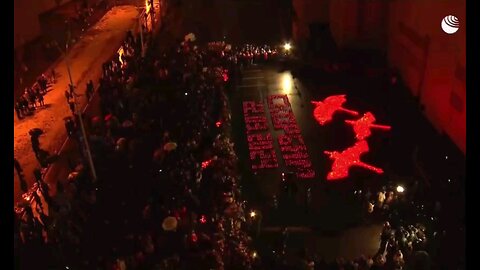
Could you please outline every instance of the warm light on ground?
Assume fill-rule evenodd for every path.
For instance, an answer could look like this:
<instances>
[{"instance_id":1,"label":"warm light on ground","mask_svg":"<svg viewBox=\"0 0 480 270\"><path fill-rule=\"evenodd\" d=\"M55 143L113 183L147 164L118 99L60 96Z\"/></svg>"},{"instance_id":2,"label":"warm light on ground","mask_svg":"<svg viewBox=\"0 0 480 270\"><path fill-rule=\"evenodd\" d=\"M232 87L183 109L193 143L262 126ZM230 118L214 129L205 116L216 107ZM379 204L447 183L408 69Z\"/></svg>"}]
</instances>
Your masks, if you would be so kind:
<instances>
[{"instance_id":1,"label":"warm light on ground","mask_svg":"<svg viewBox=\"0 0 480 270\"><path fill-rule=\"evenodd\" d=\"M291 74L287 72L285 72L282 76L281 78L282 82L281 81L282 87L281 85L283 94L291 94L293 91L293 79Z\"/></svg>"},{"instance_id":2,"label":"warm light on ground","mask_svg":"<svg viewBox=\"0 0 480 270\"><path fill-rule=\"evenodd\" d=\"M83 37L73 46L69 50L70 65L72 78L81 96L77 98L78 106L83 110L87 102L83 91L87 82L91 79L96 83L101 75L101 64L109 60L122 44L126 31L134 27L138 13L137 9L133 6L117 6L108 11L101 20L84 33ZM30 138L27 134L30 129L38 127L45 131L41 138L41 147L52 154L63 149L62 145L68 148L68 144L64 142L67 137L63 118L72 115L64 99L64 92L68 87L69 81L65 58L60 58L54 68L57 75L57 80L45 97L45 103L52 105L35 111L33 115L21 120L14 118L14 154L21 165L25 175L29 176L33 175L33 170L39 165L31 148ZM55 163L51 171L53 174L60 173L64 175L49 178L50 174L46 176L48 184L56 186L56 179L67 179L68 172ZM23 199L17 173L14 177L14 203ZM34 181L33 177L27 177L27 183L30 187ZM111 52L100 54L98 52ZM57 172L59 167L62 172Z\"/></svg>"}]
</instances>

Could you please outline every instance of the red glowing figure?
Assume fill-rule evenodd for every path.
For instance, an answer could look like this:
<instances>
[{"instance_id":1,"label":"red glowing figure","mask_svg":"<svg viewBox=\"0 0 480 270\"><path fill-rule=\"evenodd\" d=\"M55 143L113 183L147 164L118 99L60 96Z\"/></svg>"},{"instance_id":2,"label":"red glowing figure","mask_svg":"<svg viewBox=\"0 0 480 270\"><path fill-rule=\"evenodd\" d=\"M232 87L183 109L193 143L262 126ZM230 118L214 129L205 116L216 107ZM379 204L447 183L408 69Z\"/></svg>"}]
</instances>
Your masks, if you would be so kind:
<instances>
[{"instance_id":1,"label":"red glowing figure","mask_svg":"<svg viewBox=\"0 0 480 270\"><path fill-rule=\"evenodd\" d=\"M355 116L358 115L358 112L346 109L341 106L346 102L345 95L333 95L335 96L330 96L326 98L322 101L311 101L312 104L316 106L314 110L314 116L317 121L320 125L324 125L332 120L333 115L338 111L342 111L350 114Z\"/></svg>"},{"instance_id":2,"label":"red glowing figure","mask_svg":"<svg viewBox=\"0 0 480 270\"><path fill-rule=\"evenodd\" d=\"M383 174L383 169L372 166L360 161L360 156L370 150L366 141L362 140L355 143L355 145L340 152L334 151L332 152L328 151L324 151L325 154L329 155L330 159L334 160L331 171L327 174L327 180L336 180L348 177L350 167L357 166L365 168L369 170L373 171L378 174Z\"/></svg>"},{"instance_id":3,"label":"red glowing figure","mask_svg":"<svg viewBox=\"0 0 480 270\"><path fill-rule=\"evenodd\" d=\"M384 130L390 130L392 126L373 124L376 120L375 116L370 112L367 112L359 119L355 121L351 120L345 120L345 122L353 126L354 131L356 135L355 136L358 141L363 140L367 138L371 135L371 130L372 128Z\"/></svg>"}]
</instances>

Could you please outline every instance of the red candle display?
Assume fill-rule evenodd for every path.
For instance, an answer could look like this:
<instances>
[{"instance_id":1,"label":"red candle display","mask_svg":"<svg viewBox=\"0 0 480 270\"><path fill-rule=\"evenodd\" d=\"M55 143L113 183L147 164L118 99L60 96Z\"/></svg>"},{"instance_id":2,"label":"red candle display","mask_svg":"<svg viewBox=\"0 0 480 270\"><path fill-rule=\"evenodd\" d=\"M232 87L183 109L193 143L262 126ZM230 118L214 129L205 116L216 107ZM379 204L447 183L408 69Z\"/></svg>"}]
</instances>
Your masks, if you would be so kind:
<instances>
[{"instance_id":1,"label":"red candle display","mask_svg":"<svg viewBox=\"0 0 480 270\"><path fill-rule=\"evenodd\" d=\"M316 106L313 113L315 118L320 125L324 125L331 121L333 116L337 112L345 112L355 116L358 115L358 112L346 109L342 107L346 100L345 95L333 95L335 96L330 96L326 98L322 101L311 101L312 104Z\"/></svg>"},{"instance_id":2,"label":"red candle display","mask_svg":"<svg viewBox=\"0 0 480 270\"><path fill-rule=\"evenodd\" d=\"M350 120L345 120L345 122L353 126L354 131L356 135L355 136L358 141L363 140L367 138L371 135L371 129L391 130L391 126L374 124L376 120L375 116L370 112L366 112L360 119L354 121Z\"/></svg>"},{"instance_id":3,"label":"red candle display","mask_svg":"<svg viewBox=\"0 0 480 270\"><path fill-rule=\"evenodd\" d=\"M355 145L344 150L340 152L334 151L332 152L328 151L324 151L333 161L332 167L331 171L327 174L327 180L336 180L348 177L350 167L355 166L359 166L377 173L382 174L384 170L365 163L360 160L360 156L365 153L369 152L369 147L366 141L362 140L355 143Z\"/></svg>"},{"instance_id":4,"label":"red candle display","mask_svg":"<svg viewBox=\"0 0 480 270\"><path fill-rule=\"evenodd\" d=\"M250 154L251 168L254 170L276 168L278 167L278 163L273 143L273 139L270 133L263 134L268 130L267 118L265 116L264 108L263 104L252 101L245 101L243 104L244 117L246 126L248 145Z\"/></svg>"},{"instance_id":5,"label":"red candle display","mask_svg":"<svg viewBox=\"0 0 480 270\"><path fill-rule=\"evenodd\" d=\"M268 105L273 125L276 130L282 130L284 133L278 136L277 138L284 161L286 166L292 168L295 172L298 178L314 178L315 174L302 136L294 115L287 95L270 95L268 98Z\"/></svg>"}]
</instances>

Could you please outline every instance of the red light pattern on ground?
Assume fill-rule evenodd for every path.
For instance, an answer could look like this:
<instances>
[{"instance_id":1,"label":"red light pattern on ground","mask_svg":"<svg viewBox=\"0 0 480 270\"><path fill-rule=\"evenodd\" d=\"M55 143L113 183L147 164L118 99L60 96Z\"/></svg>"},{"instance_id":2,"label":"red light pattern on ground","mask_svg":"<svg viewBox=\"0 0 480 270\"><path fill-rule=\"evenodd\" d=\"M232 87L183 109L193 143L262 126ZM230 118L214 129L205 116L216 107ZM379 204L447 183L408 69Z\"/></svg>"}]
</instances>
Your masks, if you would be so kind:
<instances>
[{"instance_id":1,"label":"red light pattern on ground","mask_svg":"<svg viewBox=\"0 0 480 270\"><path fill-rule=\"evenodd\" d=\"M270 133L266 133L268 130L267 119L265 115L264 107L262 103L257 103L253 101L243 101L243 107L244 117L246 126L248 145L250 154L251 166L252 170L275 168L279 167L273 144L273 139Z\"/></svg>"},{"instance_id":2,"label":"red light pattern on ground","mask_svg":"<svg viewBox=\"0 0 480 270\"><path fill-rule=\"evenodd\" d=\"M358 115L358 112L351 110L346 109L342 107L346 100L345 95L333 95L335 96L330 96L326 98L322 101L310 101L315 107L313 114L318 123L323 126L331 121L334 114L339 111L347 113L356 116Z\"/></svg>"},{"instance_id":3,"label":"red light pattern on ground","mask_svg":"<svg viewBox=\"0 0 480 270\"><path fill-rule=\"evenodd\" d=\"M345 120L345 122L353 126L354 131L356 135L355 136L358 141L363 140L367 138L371 135L371 129L391 130L391 126L373 124L376 120L375 116L370 112L366 112L360 119L354 121L352 120Z\"/></svg>"},{"instance_id":4,"label":"red light pattern on ground","mask_svg":"<svg viewBox=\"0 0 480 270\"><path fill-rule=\"evenodd\" d=\"M274 128L279 130L283 130L285 132L277 137L283 158L287 167L293 167L298 178L315 178L315 172L312 168L312 164L309 158L305 144L288 99L288 95L270 95L268 98L268 105Z\"/></svg>"},{"instance_id":5,"label":"red light pattern on ground","mask_svg":"<svg viewBox=\"0 0 480 270\"><path fill-rule=\"evenodd\" d=\"M355 145L344 150L340 152L336 151L324 151L324 153L330 157L330 159L334 160L331 171L327 174L327 180L338 180L349 176L349 169L353 166L363 167L364 168L372 171L378 174L382 174L383 170L374 166L365 163L360 160L360 156L365 153L369 152L369 147L366 141L362 140L355 143Z\"/></svg>"},{"instance_id":6,"label":"red light pattern on ground","mask_svg":"<svg viewBox=\"0 0 480 270\"><path fill-rule=\"evenodd\" d=\"M371 129L390 130L392 126L374 124L376 120L374 114L370 112L366 112L362 117L356 120L345 120L345 123L352 125L355 135L357 141L354 146L347 148L340 152L336 151L324 151L333 161L331 170L327 176L327 180L337 180L345 178L349 176L349 169L353 166L362 167L378 174L383 174L383 169L365 163L360 160L361 155L369 152L369 147L366 140L371 134ZM346 109L342 107L346 101L346 95L334 95L326 98L322 101L312 101L311 103L316 106L313 113L315 118L320 125L324 125L332 120L333 115L338 111L342 111L357 116L358 112Z\"/></svg>"}]
</instances>

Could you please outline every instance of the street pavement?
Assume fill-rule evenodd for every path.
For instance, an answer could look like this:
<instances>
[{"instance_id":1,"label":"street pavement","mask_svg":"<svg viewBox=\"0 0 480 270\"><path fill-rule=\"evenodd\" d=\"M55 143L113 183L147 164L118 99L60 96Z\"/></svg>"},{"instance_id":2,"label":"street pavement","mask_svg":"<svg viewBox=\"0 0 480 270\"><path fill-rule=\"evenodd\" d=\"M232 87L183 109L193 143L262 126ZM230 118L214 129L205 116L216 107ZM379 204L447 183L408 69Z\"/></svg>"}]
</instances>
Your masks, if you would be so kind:
<instances>
[{"instance_id":1,"label":"street pavement","mask_svg":"<svg viewBox=\"0 0 480 270\"><path fill-rule=\"evenodd\" d=\"M288 227L287 250L293 253L300 250L302 248L306 248L310 251L314 251L318 255L328 261L333 261L340 257L349 260L357 259L361 255L372 255L376 254L381 243L378 241L382 226L378 224L372 224L374 225L359 226L343 231L337 234L323 234L311 229L307 227ZM278 252L278 247L273 246L272 243L278 243L281 238L282 232L280 227L266 227L262 229L262 233L257 241L261 242L265 246L271 247L264 252Z\"/></svg>"},{"instance_id":2,"label":"street pavement","mask_svg":"<svg viewBox=\"0 0 480 270\"><path fill-rule=\"evenodd\" d=\"M136 17L138 13L134 6L119 6L112 9L96 24L86 32L82 40L77 43L68 53L69 62L71 66L72 79L77 88L76 93L81 95L78 99L80 108L84 108L86 104L85 90L87 82L91 79L96 86L102 70L102 64L110 58L120 46L127 31L135 27L137 22ZM36 111L34 115L19 121L14 112L14 154L24 171L28 185L32 185L34 181L33 170L40 167L32 150L28 131L33 128L42 128L45 134L40 137L41 148L52 154L58 153L67 138L63 118L71 115L64 93L68 86L69 80L65 59L64 58L54 66L57 81L45 97L45 107ZM20 199L22 192L19 185L18 176L14 173L14 203ZM54 187L56 183L48 183Z\"/></svg>"}]
</instances>

